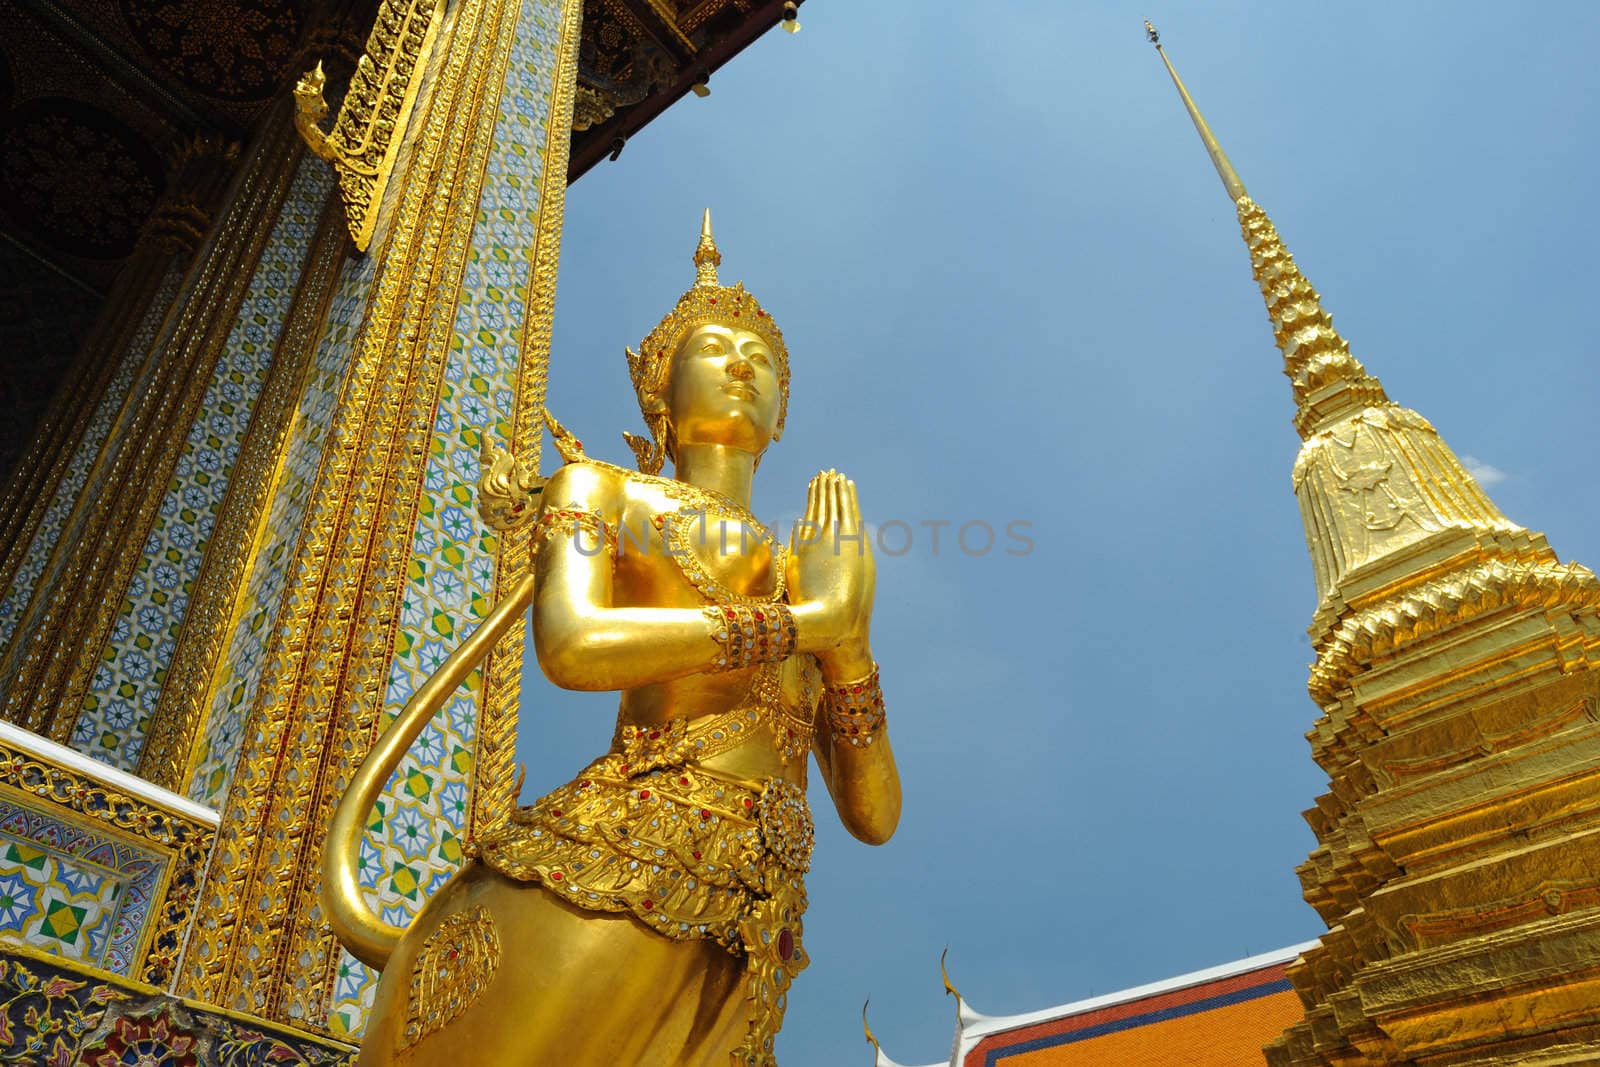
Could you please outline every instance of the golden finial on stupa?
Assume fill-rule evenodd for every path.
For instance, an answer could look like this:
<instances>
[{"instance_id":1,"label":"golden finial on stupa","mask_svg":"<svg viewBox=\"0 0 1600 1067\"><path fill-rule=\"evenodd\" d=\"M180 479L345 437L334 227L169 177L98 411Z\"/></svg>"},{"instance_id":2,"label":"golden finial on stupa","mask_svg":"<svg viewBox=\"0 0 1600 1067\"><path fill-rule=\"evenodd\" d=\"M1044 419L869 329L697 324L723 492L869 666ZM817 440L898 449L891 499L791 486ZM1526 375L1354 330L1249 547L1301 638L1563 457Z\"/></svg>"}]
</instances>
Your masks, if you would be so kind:
<instances>
[{"instance_id":1,"label":"golden finial on stupa","mask_svg":"<svg viewBox=\"0 0 1600 1067\"><path fill-rule=\"evenodd\" d=\"M704 211L700 240L693 257L696 268L696 287L719 285L717 269L723 259L715 243L712 232L711 213L708 206Z\"/></svg>"},{"instance_id":2,"label":"golden finial on stupa","mask_svg":"<svg viewBox=\"0 0 1600 1067\"><path fill-rule=\"evenodd\" d=\"M1145 18L1144 23L1148 38L1158 51L1174 83L1231 199L1236 201L1247 194L1244 186L1167 56L1160 42L1160 34L1149 20Z\"/></svg>"},{"instance_id":3,"label":"golden finial on stupa","mask_svg":"<svg viewBox=\"0 0 1600 1067\"><path fill-rule=\"evenodd\" d=\"M1321 307L1320 296L1300 272L1265 212L1252 200L1166 54L1155 26L1145 19L1146 34L1156 48L1229 195L1234 202L1244 238L1251 253L1253 275L1265 299L1276 342L1285 357L1285 373L1292 381L1297 407L1295 426L1305 438L1329 421L1364 407L1389 402L1380 382L1367 372L1332 325L1331 316Z\"/></svg>"}]
</instances>

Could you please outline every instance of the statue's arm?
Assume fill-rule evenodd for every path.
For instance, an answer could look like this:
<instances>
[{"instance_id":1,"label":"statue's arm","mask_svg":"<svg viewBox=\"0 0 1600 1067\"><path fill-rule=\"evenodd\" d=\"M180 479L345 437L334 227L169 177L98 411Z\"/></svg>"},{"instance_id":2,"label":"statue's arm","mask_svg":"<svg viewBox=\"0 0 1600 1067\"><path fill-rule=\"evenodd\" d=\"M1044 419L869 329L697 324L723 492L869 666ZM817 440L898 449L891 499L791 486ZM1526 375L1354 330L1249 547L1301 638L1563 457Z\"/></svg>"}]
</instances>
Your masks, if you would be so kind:
<instances>
[{"instance_id":1,"label":"statue's arm","mask_svg":"<svg viewBox=\"0 0 1600 1067\"><path fill-rule=\"evenodd\" d=\"M814 751L820 769L843 825L855 838L873 845L886 843L897 829L901 808L901 786L886 724L868 747L851 745L847 739L835 735L829 726L825 697L815 710L817 731ZM838 650L820 657L826 685L840 685L870 676L875 665L869 648Z\"/></svg>"},{"instance_id":2,"label":"statue's arm","mask_svg":"<svg viewBox=\"0 0 1600 1067\"><path fill-rule=\"evenodd\" d=\"M623 690L708 671L724 652L712 635L718 628L701 608L618 607L613 604L614 559L609 551L596 551L593 536L585 532L570 536L546 534L535 559L537 579L533 611L535 649L542 670L553 683L564 688L591 691ZM545 514L560 511L594 513L615 532L624 518L627 491L623 475L589 464L570 464L557 472L543 490ZM796 608L793 612L801 650L808 650L824 639L816 608Z\"/></svg>"}]
</instances>

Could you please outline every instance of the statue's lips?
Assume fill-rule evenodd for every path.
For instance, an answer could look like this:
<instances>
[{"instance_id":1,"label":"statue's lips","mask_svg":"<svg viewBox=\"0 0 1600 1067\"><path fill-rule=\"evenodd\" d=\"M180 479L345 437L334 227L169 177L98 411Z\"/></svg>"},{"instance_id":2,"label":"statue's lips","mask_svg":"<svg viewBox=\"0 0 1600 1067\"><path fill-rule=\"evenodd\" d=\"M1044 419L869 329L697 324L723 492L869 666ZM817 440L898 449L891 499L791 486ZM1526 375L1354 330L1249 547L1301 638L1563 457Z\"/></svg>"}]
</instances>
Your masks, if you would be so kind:
<instances>
[{"instance_id":1,"label":"statue's lips","mask_svg":"<svg viewBox=\"0 0 1600 1067\"><path fill-rule=\"evenodd\" d=\"M753 400L757 398L759 394L755 387L739 382L728 382L721 387L726 394L740 399Z\"/></svg>"}]
</instances>

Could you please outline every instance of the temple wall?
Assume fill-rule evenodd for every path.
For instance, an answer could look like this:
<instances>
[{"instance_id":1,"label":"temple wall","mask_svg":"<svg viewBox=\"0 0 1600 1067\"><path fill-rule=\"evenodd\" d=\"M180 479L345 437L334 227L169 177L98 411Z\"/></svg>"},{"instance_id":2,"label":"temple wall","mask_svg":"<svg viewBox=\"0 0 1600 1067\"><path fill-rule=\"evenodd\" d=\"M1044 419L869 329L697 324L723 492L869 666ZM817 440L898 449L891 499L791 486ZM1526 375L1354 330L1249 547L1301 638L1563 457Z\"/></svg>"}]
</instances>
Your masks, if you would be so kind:
<instances>
[{"instance_id":1,"label":"temple wall","mask_svg":"<svg viewBox=\"0 0 1600 1067\"><path fill-rule=\"evenodd\" d=\"M165 791L7 724L0 723L0 940L24 943L42 952L126 978L161 986L166 985L193 912L199 882L216 828L216 816Z\"/></svg>"}]
</instances>

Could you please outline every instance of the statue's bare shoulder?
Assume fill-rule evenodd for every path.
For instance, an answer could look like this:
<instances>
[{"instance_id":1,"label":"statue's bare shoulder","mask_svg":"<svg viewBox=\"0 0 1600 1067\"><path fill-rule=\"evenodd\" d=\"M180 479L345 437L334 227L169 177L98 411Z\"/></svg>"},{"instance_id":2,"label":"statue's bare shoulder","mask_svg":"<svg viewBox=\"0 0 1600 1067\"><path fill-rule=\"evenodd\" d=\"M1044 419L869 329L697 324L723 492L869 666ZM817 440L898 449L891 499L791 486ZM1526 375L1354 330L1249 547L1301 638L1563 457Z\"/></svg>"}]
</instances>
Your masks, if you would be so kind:
<instances>
[{"instance_id":1,"label":"statue's bare shoulder","mask_svg":"<svg viewBox=\"0 0 1600 1067\"><path fill-rule=\"evenodd\" d=\"M626 471L608 464L586 460L565 463L547 482L542 494L544 508L571 508L597 512L608 522L615 522L622 516L627 500Z\"/></svg>"}]
</instances>

